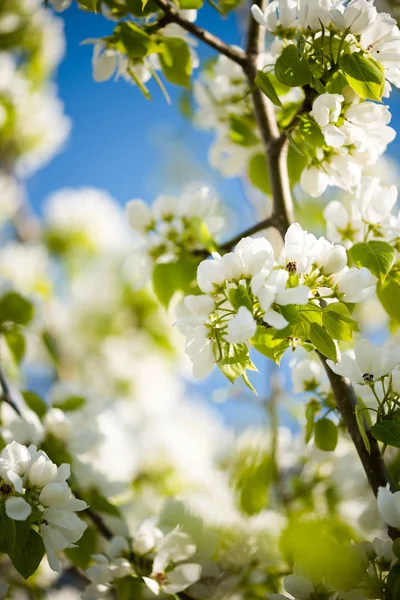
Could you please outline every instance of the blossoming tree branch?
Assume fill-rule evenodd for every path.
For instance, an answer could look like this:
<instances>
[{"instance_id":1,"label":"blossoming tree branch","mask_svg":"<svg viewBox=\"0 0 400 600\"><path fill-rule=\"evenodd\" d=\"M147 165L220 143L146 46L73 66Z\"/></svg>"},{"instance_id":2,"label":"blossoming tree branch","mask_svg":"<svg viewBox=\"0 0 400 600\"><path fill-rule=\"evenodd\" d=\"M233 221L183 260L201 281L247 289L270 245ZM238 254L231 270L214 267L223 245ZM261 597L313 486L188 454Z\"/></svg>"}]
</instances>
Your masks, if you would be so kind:
<instances>
[{"instance_id":1,"label":"blossoming tree branch","mask_svg":"<svg viewBox=\"0 0 400 600\"><path fill-rule=\"evenodd\" d=\"M179 196L160 195L151 206L138 199L130 200L123 215L106 192L90 188L60 190L47 199L41 220L32 213L24 193L23 179L48 161L66 139L70 125L50 80L63 52L62 22L51 12L68 10L73 0L5 0L0 7L0 211L5 234L0 256L0 385L2 393L0 428L0 598L48 598L65 594L70 599L173 597L226 600L252 599L294 600L396 600L400 591L400 350L397 333L400 320L400 220L395 211L397 188L378 176L384 152L395 136L386 99L400 83L400 31L392 15L377 10L372 0L274 0L249 6L245 48L230 45L195 22L203 0L77 0L78 7L110 21L110 36L85 41L93 46L93 76L96 82L123 78L148 98L151 79L170 104L169 86L180 86L193 95L195 124L214 133L208 161L226 177L244 177L269 200L267 216L233 238L224 238L221 205L214 191L204 185L188 185ZM232 442L213 420L186 397L170 374L171 361L179 362L179 348L169 318L172 312L194 375L199 380L218 368L230 384L244 383L251 395L257 354L291 371L300 434L278 426L278 412L283 393L272 386L268 401L269 427ZM294 188L313 201L324 218L326 238L306 231L291 197ZM368 339L368 306L382 315L387 341L378 347ZM209 0L212 9L223 16L240 7L237 0ZM201 66L196 50L198 42L211 47L214 59ZM43 395L30 380L33 371L49 382Z\"/></svg>"}]
</instances>

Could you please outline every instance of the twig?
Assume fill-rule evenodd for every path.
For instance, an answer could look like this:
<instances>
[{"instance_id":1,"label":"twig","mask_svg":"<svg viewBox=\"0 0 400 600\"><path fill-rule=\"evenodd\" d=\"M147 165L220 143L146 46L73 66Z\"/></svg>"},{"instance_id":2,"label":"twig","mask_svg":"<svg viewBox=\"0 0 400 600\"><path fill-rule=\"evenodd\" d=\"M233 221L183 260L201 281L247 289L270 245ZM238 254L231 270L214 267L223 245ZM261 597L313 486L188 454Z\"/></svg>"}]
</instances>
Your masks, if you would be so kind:
<instances>
[{"instance_id":1,"label":"twig","mask_svg":"<svg viewBox=\"0 0 400 600\"><path fill-rule=\"evenodd\" d=\"M165 0L154 0L157 5L161 8L171 23L172 22L177 23L184 29L192 34L200 40L208 45L218 52L226 56L235 62L242 66L247 62L247 55L241 50L233 47L225 43L219 38L195 24L188 21L179 15L178 11ZM162 20L165 22L165 18Z\"/></svg>"},{"instance_id":2,"label":"twig","mask_svg":"<svg viewBox=\"0 0 400 600\"><path fill-rule=\"evenodd\" d=\"M19 417L23 418L22 414L19 408L14 401L11 395L10 389L8 383L0 365L0 386L3 393L1 399L12 407L14 411L18 414Z\"/></svg>"},{"instance_id":3,"label":"twig","mask_svg":"<svg viewBox=\"0 0 400 600\"><path fill-rule=\"evenodd\" d=\"M263 230L272 227L276 227L279 222L276 214L266 218L245 230L239 234L227 241L220 245L219 244L219 249L223 251L229 251L244 237L250 236Z\"/></svg>"}]
</instances>

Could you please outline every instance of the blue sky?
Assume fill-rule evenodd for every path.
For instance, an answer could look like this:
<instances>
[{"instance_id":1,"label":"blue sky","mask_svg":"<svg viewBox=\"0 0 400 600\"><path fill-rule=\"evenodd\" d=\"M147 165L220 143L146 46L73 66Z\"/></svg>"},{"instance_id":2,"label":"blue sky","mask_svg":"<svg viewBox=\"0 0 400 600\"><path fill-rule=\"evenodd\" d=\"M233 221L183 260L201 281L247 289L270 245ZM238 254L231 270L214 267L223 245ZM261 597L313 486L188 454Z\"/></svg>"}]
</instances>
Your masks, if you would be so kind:
<instances>
[{"instance_id":1,"label":"blue sky","mask_svg":"<svg viewBox=\"0 0 400 600\"><path fill-rule=\"evenodd\" d=\"M91 65L92 45L81 45L82 40L104 36L112 31L114 24L103 17L81 11L75 5L60 16L64 19L67 44L67 54L58 71L56 79L60 96L65 104L65 111L73 120L73 129L62 153L55 157L50 164L28 180L28 190L35 209L39 211L44 197L60 187L89 185L107 189L117 201L123 204L132 197L141 197L150 202L159 192L175 186L180 172L183 180L190 173L197 178L206 179L232 200L237 197L243 202L243 193L238 181L225 181L207 166L207 152L211 136L201 131L195 131L185 118L179 115L178 105L180 90L173 86L167 86L172 99L172 106L168 105L157 86L150 84L151 101L146 100L138 89L122 80L115 82L96 83L92 80ZM240 42L234 15L222 20L211 7L207 6L201 12L199 23L222 36L227 42L236 43ZM203 59L213 52L201 45L198 50ZM171 164L171 143L175 149L175 162Z\"/></svg>"},{"instance_id":2,"label":"blue sky","mask_svg":"<svg viewBox=\"0 0 400 600\"><path fill-rule=\"evenodd\" d=\"M169 107L157 86L149 85L153 100L147 101L137 88L123 81L115 82L95 83L92 78L91 67L92 45L80 45L87 38L95 38L110 34L114 25L102 17L80 11L75 4L60 16L65 20L67 54L58 71L56 79L60 96L65 105L65 112L71 117L73 124L72 132L62 152L45 167L27 181L28 194L35 209L40 214L42 202L48 194L62 187L92 186L105 189L122 205L135 196L150 202L161 192L174 191L188 178L205 180L217 188L221 197L240 216L236 221L241 230L252 222L253 216L245 199L242 187L238 180L224 180L207 165L207 154L212 135L203 131L196 131L184 117L180 116L178 108L179 89L167 86L173 103ZM198 23L230 43L241 44L235 14L223 19L207 4L200 12ZM229 422L245 424L259 419L260 413L255 402L238 403L219 406L219 410ZM227 385L221 374L215 373L200 389L209 398L214 390ZM251 376L261 395L268 390L269 374L265 375L265 358L257 361L259 367L263 366L264 375ZM392 125L400 131L400 114L397 96L390 101L393 115ZM400 152L400 140L390 145L390 154L395 157ZM202 59L213 54L207 47L199 46L198 51Z\"/></svg>"}]
</instances>

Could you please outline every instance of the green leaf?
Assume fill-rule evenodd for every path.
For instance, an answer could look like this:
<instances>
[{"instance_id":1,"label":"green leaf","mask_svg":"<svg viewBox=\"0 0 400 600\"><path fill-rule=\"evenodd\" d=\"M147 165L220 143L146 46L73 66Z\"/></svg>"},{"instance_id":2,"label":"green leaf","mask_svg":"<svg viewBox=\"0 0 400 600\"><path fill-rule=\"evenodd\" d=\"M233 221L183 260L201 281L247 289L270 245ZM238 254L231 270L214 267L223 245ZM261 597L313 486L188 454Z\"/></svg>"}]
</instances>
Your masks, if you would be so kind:
<instances>
[{"instance_id":1,"label":"green leaf","mask_svg":"<svg viewBox=\"0 0 400 600\"><path fill-rule=\"evenodd\" d=\"M122 50L131 58L141 58L145 57L153 44L152 38L143 30L131 21L125 21L119 23L115 29L114 34L123 47Z\"/></svg>"},{"instance_id":2,"label":"green leaf","mask_svg":"<svg viewBox=\"0 0 400 600\"><path fill-rule=\"evenodd\" d=\"M310 82L311 81L312 73L306 59L299 59L297 49L295 45L291 44L285 48L280 56L277 60L275 66L275 74L278 80L283 84L290 87L300 87Z\"/></svg>"},{"instance_id":3,"label":"green leaf","mask_svg":"<svg viewBox=\"0 0 400 600\"><path fill-rule=\"evenodd\" d=\"M297 144L291 133L287 130L285 130L285 135L290 145L299 155L304 156L304 154L301 150L299 146Z\"/></svg>"},{"instance_id":4,"label":"green leaf","mask_svg":"<svg viewBox=\"0 0 400 600\"><path fill-rule=\"evenodd\" d=\"M262 153L257 153L252 156L249 161L247 174L251 183L256 187L269 196L271 194L271 190L269 178L268 167L265 155Z\"/></svg>"},{"instance_id":5,"label":"green leaf","mask_svg":"<svg viewBox=\"0 0 400 600\"><path fill-rule=\"evenodd\" d=\"M26 345L24 336L18 327L14 326L3 331L4 337L6 341L12 355L17 364L19 364L23 358L25 354Z\"/></svg>"},{"instance_id":6,"label":"green leaf","mask_svg":"<svg viewBox=\"0 0 400 600\"><path fill-rule=\"evenodd\" d=\"M114 584L118 600L141 600L143 596L143 587L141 583L141 579L137 577L130 576L122 578L116 579Z\"/></svg>"},{"instance_id":7,"label":"green leaf","mask_svg":"<svg viewBox=\"0 0 400 600\"><path fill-rule=\"evenodd\" d=\"M351 259L357 266L363 266L369 269L373 275L374 275L382 281L384 280L391 269L395 259L395 250L391 245L383 241L370 241L365 243L363 242L353 245L348 252Z\"/></svg>"},{"instance_id":8,"label":"green leaf","mask_svg":"<svg viewBox=\"0 0 400 600\"><path fill-rule=\"evenodd\" d=\"M47 350L55 365L59 365L60 361L59 350L55 339L53 335L48 331L43 331L42 335L42 339L45 346Z\"/></svg>"},{"instance_id":9,"label":"green leaf","mask_svg":"<svg viewBox=\"0 0 400 600\"><path fill-rule=\"evenodd\" d=\"M315 415L319 412L321 407L320 402L315 399L312 399L307 403L305 412L306 420L305 439L305 443L308 444L312 436L314 429L314 423Z\"/></svg>"},{"instance_id":10,"label":"green leaf","mask_svg":"<svg viewBox=\"0 0 400 600\"><path fill-rule=\"evenodd\" d=\"M59 408L66 412L72 412L78 410L84 406L86 402L86 398L81 396L69 396L61 401L53 404L54 408Z\"/></svg>"},{"instance_id":11,"label":"green leaf","mask_svg":"<svg viewBox=\"0 0 400 600\"><path fill-rule=\"evenodd\" d=\"M31 410L37 414L39 418L43 418L46 413L48 409L48 406L44 400L40 396L33 392L28 390L22 392L23 397L27 405Z\"/></svg>"},{"instance_id":12,"label":"green leaf","mask_svg":"<svg viewBox=\"0 0 400 600\"><path fill-rule=\"evenodd\" d=\"M383 283L378 283L377 292L378 297L382 305L391 318L392 318L400 323L400 274L397 269L391 272Z\"/></svg>"},{"instance_id":13,"label":"green leaf","mask_svg":"<svg viewBox=\"0 0 400 600\"><path fill-rule=\"evenodd\" d=\"M0 298L0 325L1 325L7 322L12 322L21 325L28 325L34 316L34 308L31 302L27 300L19 294L15 292L8 292Z\"/></svg>"},{"instance_id":14,"label":"green leaf","mask_svg":"<svg viewBox=\"0 0 400 600\"><path fill-rule=\"evenodd\" d=\"M259 139L255 133L255 123L254 118L246 115L241 115L231 114L229 117L229 121L230 129L229 134L230 138L234 143L242 146L249 147L256 145L259 141Z\"/></svg>"},{"instance_id":15,"label":"green leaf","mask_svg":"<svg viewBox=\"0 0 400 600\"><path fill-rule=\"evenodd\" d=\"M77 543L77 547L64 550L66 555L76 567L86 570L92 561L91 555L96 553L97 549L97 534L95 529L88 527L83 534L83 535Z\"/></svg>"},{"instance_id":16,"label":"green leaf","mask_svg":"<svg viewBox=\"0 0 400 600\"><path fill-rule=\"evenodd\" d=\"M315 423L314 432L314 438L316 446L321 450L326 451L334 451L336 447L338 439L338 429L336 424L331 420L326 418L322 418Z\"/></svg>"},{"instance_id":17,"label":"green leaf","mask_svg":"<svg viewBox=\"0 0 400 600\"><path fill-rule=\"evenodd\" d=\"M219 3L222 14L225 15L234 10L244 1L242 0L220 0L220 3Z\"/></svg>"},{"instance_id":18,"label":"green leaf","mask_svg":"<svg viewBox=\"0 0 400 600\"><path fill-rule=\"evenodd\" d=\"M154 291L160 303L167 308L171 299L176 291L181 291L186 294L192 291L196 278L197 264L193 261L182 259L177 262L165 263L158 264L154 267L152 279Z\"/></svg>"},{"instance_id":19,"label":"green leaf","mask_svg":"<svg viewBox=\"0 0 400 600\"><path fill-rule=\"evenodd\" d=\"M224 342L221 344L222 358L217 362L218 366L227 379L232 383L238 378L245 374L246 370L251 364L249 355L249 351L246 344L235 344L235 345Z\"/></svg>"},{"instance_id":20,"label":"green leaf","mask_svg":"<svg viewBox=\"0 0 400 600\"><path fill-rule=\"evenodd\" d=\"M325 328L320 325L316 323L312 323L310 327L310 339L312 343L319 352L336 363L337 357L336 347L331 337L328 333Z\"/></svg>"},{"instance_id":21,"label":"green leaf","mask_svg":"<svg viewBox=\"0 0 400 600\"><path fill-rule=\"evenodd\" d=\"M11 562L16 569L21 575L25 579L31 576L37 569L45 553L45 549L42 538L35 530L30 529L26 542L23 546L16 544L13 551L10 555Z\"/></svg>"},{"instance_id":22,"label":"green leaf","mask_svg":"<svg viewBox=\"0 0 400 600\"><path fill-rule=\"evenodd\" d=\"M340 67L345 76L348 83L352 88L361 98L381 101L384 87L384 74L373 59L365 57L360 53L344 54L340 60Z\"/></svg>"},{"instance_id":23,"label":"green leaf","mask_svg":"<svg viewBox=\"0 0 400 600\"><path fill-rule=\"evenodd\" d=\"M301 34L297 42L297 52L299 60L301 60L303 57L306 45L306 38Z\"/></svg>"},{"instance_id":24,"label":"green leaf","mask_svg":"<svg viewBox=\"0 0 400 600\"><path fill-rule=\"evenodd\" d=\"M369 454L370 454L371 449L370 448L370 443L366 432L362 409L359 405L356 405L355 409L355 413L356 419L360 434L363 440L365 447Z\"/></svg>"},{"instance_id":25,"label":"green leaf","mask_svg":"<svg viewBox=\"0 0 400 600\"><path fill-rule=\"evenodd\" d=\"M90 505L93 510L105 513L113 516L120 517L120 512L118 508L113 504L105 497L100 494L95 488L91 488L88 493L85 497L86 502Z\"/></svg>"},{"instance_id":26,"label":"green leaf","mask_svg":"<svg viewBox=\"0 0 400 600\"><path fill-rule=\"evenodd\" d=\"M259 69L256 76L254 81L256 85L271 101L275 105L281 107L283 106L281 101L278 96L267 74Z\"/></svg>"},{"instance_id":27,"label":"green leaf","mask_svg":"<svg viewBox=\"0 0 400 600\"><path fill-rule=\"evenodd\" d=\"M198 9L202 8L203 4L203 0L179 0L179 5L182 10Z\"/></svg>"},{"instance_id":28,"label":"green leaf","mask_svg":"<svg viewBox=\"0 0 400 600\"><path fill-rule=\"evenodd\" d=\"M183 40L179 38L165 38L160 46L161 51L160 58L161 67L166 78L173 84L189 87L190 79L192 71L191 58L189 49L187 43Z\"/></svg>"},{"instance_id":29,"label":"green leaf","mask_svg":"<svg viewBox=\"0 0 400 600\"><path fill-rule=\"evenodd\" d=\"M80 7L86 10L88 10L92 12L97 12L99 0L78 0L78 3Z\"/></svg>"},{"instance_id":30,"label":"green leaf","mask_svg":"<svg viewBox=\"0 0 400 600\"><path fill-rule=\"evenodd\" d=\"M258 352L279 364L281 358L285 351L289 347L289 343L287 339L274 339L275 329L261 326L258 326L254 337L249 341Z\"/></svg>"},{"instance_id":31,"label":"green leaf","mask_svg":"<svg viewBox=\"0 0 400 600\"><path fill-rule=\"evenodd\" d=\"M374 438L379 441L384 443L384 444L398 448L400 448L400 423L395 421L385 420L377 423L371 427L370 431Z\"/></svg>"},{"instance_id":32,"label":"green leaf","mask_svg":"<svg viewBox=\"0 0 400 600\"><path fill-rule=\"evenodd\" d=\"M15 521L7 516L5 512L5 505L3 504L1 513L2 512L0 520L0 553L10 554L13 550L15 542L15 536L16 530Z\"/></svg>"},{"instance_id":33,"label":"green leaf","mask_svg":"<svg viewBox=\"0 0 400 600\"><path fill-rule=\"evenodd\" d=\"M333 339L347 341L352 341L353 331L360 331L357 323L350 315L349 310L345 304L339 302L330 304L326 307L323 313L323 324L328 332L332 337Z\"/></svg>"},{"instance_id":34,"label":"green leaf","mask_svg":"<svg viewBox=\"0 0 400 600\"><path fill-rule=\"evenodd\" d=\"M129 12L137 17L143 17L149 14L157 12L158 7L153 0L125 0L125 3Z\"/></svg>"},{"instance_id":35,"label":"green leaf","mask_svg":"<svg viewBox=\"0 0 400 600\"><path fill-rule=\"evenodd\" d=\"M237 311L241 306L245 306L252 314L253 310L253 307L251 299L247 290L244 285L241 284L236 287L230 289L228 293L229 299L231 303L233 308Z\"/></svg>"},{"instance_id":36,"label":"green leaf","mask_svg":"<svg viewBox=\"0 0 400 600\"><path fill-rule=\"evenodd\" d=\"M327 91L325 87L318 78L313 75L311 80L311 84L314 89L319 93L317 94L323 94L327 92Z\"/></svg>"}]
</instances>

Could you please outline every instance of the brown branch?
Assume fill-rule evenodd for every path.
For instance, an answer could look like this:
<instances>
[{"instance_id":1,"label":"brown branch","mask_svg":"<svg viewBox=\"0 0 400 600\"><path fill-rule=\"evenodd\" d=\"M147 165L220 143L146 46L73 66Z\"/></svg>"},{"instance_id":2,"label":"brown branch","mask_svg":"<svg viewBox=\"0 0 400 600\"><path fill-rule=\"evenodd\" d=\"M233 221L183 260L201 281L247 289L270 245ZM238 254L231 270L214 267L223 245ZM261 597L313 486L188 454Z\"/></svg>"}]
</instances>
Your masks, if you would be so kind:
<instances>
[{"instance_id":1,"label":"brown branch","mask_svg":"<svg viewBox=\"0 0 400 600\"><path fill-rule=\"evenodd\" d=\"M293 221L293 206L287 167L287 157L288 143L285 137L285 132L279 133L273 106L263 93L254 84L254 80L257 73L257 59L259 54L264 51L264 31L250 14L247 48L248 61L243 68L252 89L252 96L255 116L260 132L268 165L273 203L272 218L276 219L276 225L283 238L288 227ZM393 491L393 487L377 442L368 431L372 453L368 453L360 434L355 416L355 408L357 400L353 387L345 382L343 378L333 372L326 363L325 357L319 355L324 366L331 384L341 415L357 451L373 493L377 495L379 487L389 485ZM293 127L297 125L302 112L307 109L312 96L306 91L305 100L289 126ZM398 537L400 533L389 527L389 533L392 538ZM263 10L267 0L256 0L257 5Z\"/></svg>"},{"instance_id":2,"label":"brown branch","mask_svg":"<svg viewBox=\"0 0 400 600\"><path fill-rule=\"evenodd\" d=\"M5 402L10 405L20 418L23 418L22 414L19 408L13 399L10 390L8 383L0 365L0 385L2 392L1 399Z\"/></svg>"},{"instance_id":3,"label":"brown branch","mask_svg":"<svg viewBox=\"0 0 400 600\"><path fill-rule=\"evenodd\" d=\"M154 0L157 5L161 8L169 20L169 21L177 24L203 42L211 47L218 52L226 56L243 67L247 60L246 54L241 50L233 47L225 43L219 38L195 24L188 21L179 15L178 11L166 0Z\"/></svg>"},{"instance_id":4,"label":"brown branch","mask_svg":"<svg viewBox=\"0 0 400 600\"><path fill-rule=\"evenodd\" d=\"M242 238L253 235L265 229L272 227L278 227L279 220L276 214L268 217L259 222L254 225L243 231L239 234L218 246L220 251L230 251L238 243L239 243Z\"/></svg>"},{"instance_id":5,"label":"brown branch","mask_svg":"<svg viewBox=\"0 0 400 600\"><path fill-rule=\"evenodd\" d=\"M293 218L293 206L287 168L287 157L288 143L286 139L282 139L277 122L274 108L271 102L254 83L258 68L258 57L265 49L265 31L250 14L247 45L246 51L248 60L243 67L251 89L255 117L260 133L268 166L268 173L270 180L271 190L273 201L273 215L277 228L283 237ZM256 4L263 10L267 4L267 0L256 0Z\"/></svg>"}]
</instances>

